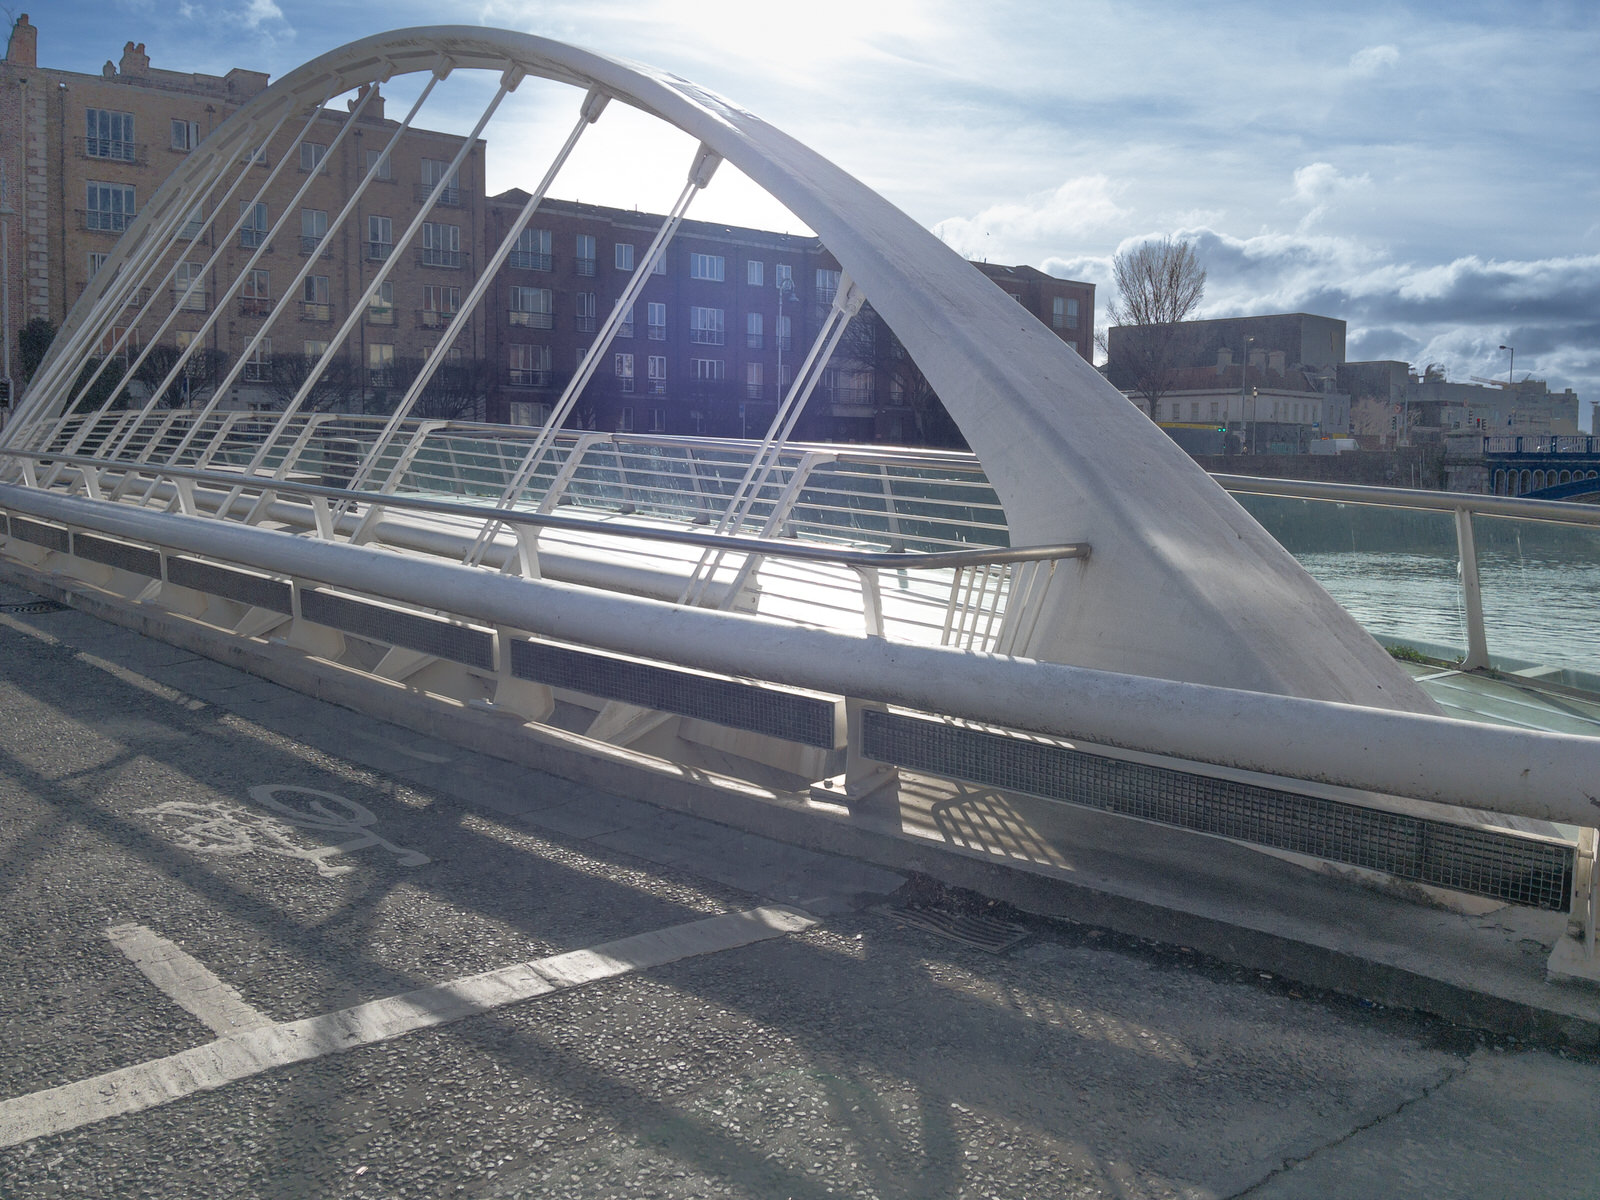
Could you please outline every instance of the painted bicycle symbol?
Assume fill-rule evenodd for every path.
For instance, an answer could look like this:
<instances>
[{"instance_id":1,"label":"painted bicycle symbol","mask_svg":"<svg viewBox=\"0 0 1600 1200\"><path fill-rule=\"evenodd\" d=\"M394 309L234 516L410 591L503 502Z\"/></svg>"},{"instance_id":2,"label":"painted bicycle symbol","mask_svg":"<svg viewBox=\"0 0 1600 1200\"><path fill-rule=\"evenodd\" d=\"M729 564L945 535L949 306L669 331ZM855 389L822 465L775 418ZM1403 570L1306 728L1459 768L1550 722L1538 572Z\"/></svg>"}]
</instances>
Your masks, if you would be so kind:
<instances>
[{"instance_id":1,"label":"painted bicycle symbol","mask_svg":"<svg viewBox=\"0 0 1600 1200\"><path fill-rule=\"evenodd\" d=\"M372 830L378 817L362 804L332 793L293 785L270 784L251 787L248 795L270 813L223 801L211 802L172 801L137 810L155 817L164 836L178 847L196 853L232 858L260 852L309 862L322 878L335 878L355 869L353 865L329 863L330 858L376 846L393 853L397 866L419 866L432 861L423 853L394 844ZM295 836L297 828L344 840L331 845L306 846ZM303 808L295 808L277 798L281 792L310 797Z\"/></svg>"}]
</instances>

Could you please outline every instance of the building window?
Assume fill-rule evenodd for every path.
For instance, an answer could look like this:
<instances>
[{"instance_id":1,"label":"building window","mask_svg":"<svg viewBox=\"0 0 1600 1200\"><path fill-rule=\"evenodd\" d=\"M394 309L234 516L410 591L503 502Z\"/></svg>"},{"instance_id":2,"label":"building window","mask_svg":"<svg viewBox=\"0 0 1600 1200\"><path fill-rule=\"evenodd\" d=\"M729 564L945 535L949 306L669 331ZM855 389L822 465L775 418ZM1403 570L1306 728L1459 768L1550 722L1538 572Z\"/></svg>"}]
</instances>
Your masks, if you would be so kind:
<instances>
[{"instance_id":1,"label":"building window","mask_svg":"<svg viewBox=\"0 0 1600 1200\"><path fill-rule=\"evenodd\" d=\"M700 381L719 381L725 379L725 367L724 360L718 359L692 359L692 366L693 377Z\"/></svg>"},{"instance_id":2,"label":"building window","mask_svg":"<svg viewBox=\"0 0 1600 1200\"><path fill-rule=\"evenodd\" d=\"M815 273L817 302L826 304L832 302L838 290L840 279L840 272L836 270L819 269Z\"/></svg>"},{"instance_id":3,"label":"building window","mask_svg":"<svg viewBox=\"0 0 1600 1200\"><path fill-rule=\"evenodd\" d=\"M596 241L594 235L578 234L575 238L575 271L580 276L591 276L595 274L596 260Z\"/></svg>"},{"instance_id":4,"label":"building window","mask_svg":"<svg viewBox=\"0 0 1600 1200\"><path fill-rule=\"evenodd\" d=\"M385 280L378 286L378 290L372 297L367 310L367 321L372 324L382 324L391 325L395 323L393 280Z\"/></svg>"},{"instance_id":5,"label":"building window","mask_svg":"<svg viewBox=\"0 0 1600 1200\"><path fill-rule=\"evenodd\" d=\"M327 145L312 142L302 141L299 145L299 169L304 172L315 171L322 163L327 151Z\"/></svg>"},{"instance_id":6,"label":"building window","mask_svg":"<svg viewBox=\"0 0 1600 1200\"><path fill-rule=\"evenodd\" d=\"M616 353L614 357L614 375L618 379L621 392L630 393L634 391L634 356L630 353Z\"/></svg>"},{"instance_id":7,"label":"building window","mask_svg":"<svg viewBox=\"0 0 1600 1200\"><path fill-rule=\"evenodd\" d=\"M422 227L422 244L421 259L422 265L458 268L462 266L462 257L460 249L460 226L425 221Z\"/></svg>"},{"instance_id":8,"label":"building window","mask_svg":"<svg viewBox=\"0 0 1600 1200\"><path fill-rule=\"evenodd\" d=\"M461 290L458 286L424 285L424 306L419 315L420 324L428 328L437 328L448 325L453 316L459 312L461 295Z\"/></svg>"},{"instance_id":9,"label":"building window","mask_svg":"<svg viewBox=\"0 0 1600 1200\"><path fill-rule=\"evenodd\" d=\"M240 312L242 316L259 318L269 315L271 310L271 294L270 271L261 269L251 269L246 273L239 297Z\"/></svg>"},{"instance_id":10,"label":"building window","mask_svg":"<svg viewBox=\"0 0 1600 1200\"><path fill-rule=\"evenodd\" d=\"M173 119L171 123L171 149L189 153L198 146L200 141L200 127L198 122Z\"/></svg>"},{"instance_id":11,"label":"building window","mask_svg":"<svg viewBox=\"0 0 1600 1200\"><path fill-rule=\"evenodd\" d=\"M187 240L192 241L199 238L205 227L205 219L200 205L196 204L190 211L182 228L179 236Z\"/></svg>"},{"instance_id":12,"label":"building window","mask_svg":"<svg viewBox=\"0 0 1600 1200\"><path fill-rule=\"evenodd\" d=\"M515 326L548 329L553 328L553 292L549 289L511 286L509 295L508 324Z\"/></svg>"},{"instance_id":13,"label":"building window","mask_svg":"<svg viewBox=\"0 0 1600 1200\"><path fill-rule=\"evenodd\" d=\"M634 267L634 245L626 243L616 243L614 247L614 263L617 270L632 271Z\"/></svg>"},{"instance_id":14,"label":"building window","mask_svg":"<svg viewBox=\"0 0 1600 1200\"><path fill-rule=\"evenodd\" d=\"M393 238L392 221L391 217L373 214L368 216L367 259L371 261L386 261L393 251Z\"/></svg>"},{"instance_id":15,"label":"building window","mask_svg":"<svg viewBox=\"0 0 1600 1200\"><path fill-rule=\"evenodd\" d=\"M666 341L667 306L664 302L647 302L647 336L649 340Z\"/></svg>"},{"instance_id":16,"label":"building window","mask_svg":"<svg viewBox=\"0 0 1600 1200\"><path fill-rule=\"evenodd\" d=\"M92 280L105 264L109 256L107 253L89 252L88 257L88 279Z\"/></svg>"},{"instance_id":17,"label":"building window","mask_svg":"<svg viewBox=\"0 0 1600 1200\"><path fill-rule=\"evenodd\" d=\"M775 265L775 285L781 292L787 283L792 289L792 265L780 263Z\"/></svg>"},{"instance_id":18,"label":"building window","mask_svg":"<svg viewBox=\"0 0 1600 1200\"><path fill-rule=\"evenodd\" d=\"M176 265L173 280L173 302L176 307L189 311L204 311L206 307L206 295L203 283L203 264L184 261Z\"/></svg>"},{"instance_id":19,"label":"building window","mask_svg":"<svg viewBox=\"0 0 1600 1200\"><path fill-rule=\"evenodd\" d=\"M188 348L193 342L196 335L196 331L190 330L173 330L174 345L181 351Z\"/></svg>"},{"instance_id":20,"label":"building window","mask_svg":"<svg viewBox=\"0 0 1600 1200\"><path fill-rule=\"evenodd\" d=\"M764 262L757 260L748 260L747 265L747 285L760 286L764 283Z\"/></svg>"},{"instance_id":21,"label":"building window","mask_svg":"<svg viewBox=\"0 0 1600 1200\"><path fill-rule=\"evenodd\" d=\"M269 378L272 353L272 338L262 338L246 358L243 373L244 379L249 382L265 382Z\"/></svg>"},{"instance_id":22,"label":"building window","mask_svg":"<svg viewBox=\"0 0 1600 1200\"><path fill-rule=\"evenodd\" d=\"M514 386L541 387L549 385L550 361L550 347L514 344L509 347L509 383Z\"/></svg>"},{"instance_id":23,"label":"building window","mask_svg":"<svg viewBox=\"0 0 1600 1200\"><path fill-rule=\"evenodd\" d=\"M663 276L667 275L667 265L666 250L664 246L653 263L652 268L652 274Z\"/></svg>"},{"instance_id":24,"label":"building window","mask_svg":"<svg viewBox=\"0 0 1600 1200\"><path fill-rule=\"evenodd\" d=\"M594 333L596 328L596 295L591 292L580 292L574 294L575 327L578 332Z\"/></svg>"},{"instance_id":25,"label":"building window","mask_svg":"<svg viewBox=\"0 0 1600 1200\"><path fill-rule=\"evenodd\" d=\"M459 173L449 171L449 162L424 157L421 161L422 192L418 197L419 202L424 201L442 181L446 183L438 197L437 203L454 206L461 204L461 195Z\"/></svg>"},{"instance_id":26,"label":"building window","mask_svg":"<svg viewBox=\"0 0 1600 1200\"><path fill-rule=\"evenodd\" d=\"M302 280L301 316L304 321L326 322L332 319L331 306L329 302L330 288L329 276L309 275Z\"/></svg>"},{"instance_id":27,"label":"building window","mask_svg":"<svg viewBox=\"0 0 1600 1200\"><path fill-rule=\"evenodd\" d=\"M749 312L747 316L746 346L750 349L762 349L764 344L763 315L758 312Z\"/></svg>"},{"instance_id":28,"label":"building window","mask_svg":"<svg viewBox=\"0 0 1600 1200\"><path fill-rule=\"evenodd\" d=\"M86 227L91 230L122 233L136 217L135 192L132 186L89 181L86 186Z\"/></svg>"},{"instance_id":29,"label":"building window","mask_svg":"<svg viewBox=\"0 0 1600 1200\"><path fill-rule=\"evenodd\" d=\"M623 314L615 336L619 338L626 338L630 339L634 337L634 307L630 304Z\"/></svg>"},{"instance_id":30,"label":"building window","mask_svg":"<svg viewBox=\"0 0 1600 1200\"><path fill-rule=\"evenodd\" d=\"M792 319L787 313L778 317L776 324L777 347L780 352L787 352L793 349L793 340L791 335Z\"/></svg>"},{"instance_id":31,"label":"building window","mask_svg":"<svg viewBox=\"0 0 1600 1200\"><path fill-rule=\"evenodd\" d=\"M692 253L690 257L690 279L723 282L725 275L725 258L719 255Z\"/></svg>"},{"instance_id":32,"label":"building window","mask_svg":"<svg viewBox=\"0 0 1600 1200\"><path fill-rule=\"evenodd\" d=\"M657 433L664 433L666 422L666 409L657 407L650 410L650 432Z\"/></svg>"},{"instance_id":33,"label":"building window","mask_svg":"<svg viewBox=\"0 0 1600 1200\"><path fill-rule=\"evenodd\" d=\"M514 249L508 257L509 264L512 268L548 271L552 268L551 249L551 234L549 230L537 229L524 229L518 236Z\"/></svg>"},{"instance_id":34,"label":"building window","mask_svg":"<svg viewBox=\"0 0 1600 1200\"><path fill-rule=\"evenodd\" d=\"M647 364L647 375L649 383L649 391L654 394L664 394L666 390L667 366L666 356L653 355L648 357Z\"/></svg>"},{"instance_id":35,"label":"building window","mask_svg":"<svg viewBox=\"0 0 1600 1200\"><path fill-rule=\"evenodd\" d=\"M1079 309L1079 302L1076 298L1056 297L1052 299L1052 327L1056 329L1076 329L1078 325Z\"/></svg>"},{"instance_id":36,"label":"building window","mask_svg":"<svg viewBox=\"0 0 1600 1200\"><path fill-rule=\"evenodd\" d=\"M309 359L319 359L327 352L329 345L328 341L312 340L304 340L303 345L303 356Z\"/></svg>"},{"instance_id":37,"label":"building window","mask_svg":"<svg viewBox=\"0 0 1600 1200\"><path fill-rule=\"evenodd\" d=\"M632 407L624 407L620 410L617 428L617 432L632 432L634 428L634 411ZM631 391L631 379L629 385L625 390Z\"/></svg>"},{"instance_id":38,"label":"building window","mask_svg":"<svg viewBox=\"0 0 1600 1200\"><path fill-rule=\"evenodd\" d=\"M383 151L372 149L363 150L363 172L372 174L372 178L377 181L393 181L393 175L389 154ZM374 166L378 169L373 173Z\"/></svg>"},{"instance_id":39,"label":"building window","mask_svg":"<svg viewBox=\"0 0 1600 1200\"><path fill-rule=\"evenodd\" d=\"M84 149L86 156L128 162L136 161L133 113L90 108L86 112L86 135Z\"/></svg>"},{"instance_id":40,"label":"building window","mask_svg":"<svg viewBox=\"0 0 1600 1200\"><path fill-rule=\"evenodd\" d=\"M266 204L240 201L240 210L243 220L239 229L239 243L241 248L254 249L264 245L267 239L269 220L268 208Z\"/></svg>"},{"instance_id":41,"label":"building window","mask_svg":"<svg viewBox=\"0 0 1600 1200\"><path fill-rule=\"evenodd\" d=\"M510 401L509 406L509 419L511 424L529 426L543 426L550 415L550 405L524 401Z\"/></svg>"},{"instance_id":42,"label":"building window","mask_svg":"<svg viewBox=\"0 0 1600 1200\"><path fill-rule=\"evenodd\" d=\"M745 394L748 399L761 399L763 394L763 364L759 362L748 362L746 366L746 381Z\"/></svg>"},{"instance_id":43,"label":"building window","mask_svg":"<svg viewBox=\"0 0 1600 1200\"><path fill-rule=\"evenodd\" d=\"M368 367L370 385L376 387L386 387L392 385L395 348L392 344L368 343Z\"/></svg>"},{"instance_id":44,"label":"building window","mask_svg":"<svg viewBox=\"0 0 1600 1200\"><path fill-rule=\"evenodd\" d=\"M691 307L690 334L691 342L710 345L724 345L724 310L719 308L699 307Z\"/></svg>"},{"instance_id":45,"label":"building window","mask_svg":"<svg viewBox=\"0 0 1600 1200\"><path fill-rule=\"evenodd\" d=\"M301 254L315 253L326 235L327 227L327 214L325 210L302 209L301 221Z\"/></svg>"}]
</instances>

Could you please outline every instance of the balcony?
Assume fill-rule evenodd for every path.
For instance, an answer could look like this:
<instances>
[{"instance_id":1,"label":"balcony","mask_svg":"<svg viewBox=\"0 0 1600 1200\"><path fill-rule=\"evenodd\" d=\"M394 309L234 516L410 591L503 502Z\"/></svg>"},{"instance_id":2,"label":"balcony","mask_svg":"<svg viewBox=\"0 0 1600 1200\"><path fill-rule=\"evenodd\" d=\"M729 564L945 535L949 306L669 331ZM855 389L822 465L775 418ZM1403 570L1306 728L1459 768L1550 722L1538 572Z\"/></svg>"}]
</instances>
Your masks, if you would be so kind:
<instances>
[{"instance_id":1,"label":"balcony","mask_svg":"<svg viewBox=\"0 0 1600 1200\"><path fill-rule=\"evenodd\" d=\"M577 332L584 333L592 333L596 331L596 318L592 315L576 315L575 320L575 327ZM632 336L631 330L620 336Z\"/></svg>"},{"instance_id":2,"label":"balcony","mask_svg":"<svg viewBox=\"0 0 1600 1200\"><path fill-rule=\"evenodd\" d=\"M510 310L507 316L508 325L513 326L542 329L553 329L553 312L532 312L517 310Z\"/></svg>"},{"instance_id":3,"label":"balcony","mask_svg":"<svg viewBox=\"0 0 1600 1200\"><path fill-rule=\"evenodd\" d=\"M147 160L147 144L117 139L84 137L74 139L74 148L80 157L140 165Z\"/></svg>"},{"instance_id":4,"label":"balcony","mask_svg":"<svg viewBox=\"0 0 1600 1200\"><path fill-rule=\"evenodd\" d=\"M467 194L458 186L447 186L441 191L436 203L445 206L460 207L463 203L463 197ZM426 202L436 184L418 184L414 189L414 197L416 202L420 204Z\"/></svg>"},{"instance_id":5,"label":"balcony","mask_svg":"<svg viewBox=\"0 0 1600 1200\"><path fill-rule=\"evenodd\" d=\"M323 323L332 321L332 309L329 303L309 302L301 301L300 306L300 316L303 321Z\"/></svg>"},{"instance_id":6,"label":"balcony","mask_svg":"<svg viewBox=\"0 0 1600 1200\"><path fill-rule=\"evenodd\" d=\"M89 231L119 233L124 232L138 216L135 212L121 212L101 210L77 210L81 227Z\"/></svg>"},{"instance_id":7,"label":"balcony","mask_svg":"<svg viewBox=\"0 0 1600 1200\"><path fill-rule=\"evenodd\" d=\"M366 246L366 260L371 261L385 261L390 257L393 251L393 243L385 242L369 241Z\"/></svg>"},{"instance_id":8,"label":"balcony","mask_svg":"<svg viewBox=\"0 0 1600 1200\"><path fill-rule=\"evenodd\" d=\"M239 245L241 249L253 250L262 246L267 241L267 231L262 229L247 227L239 229Z\"/></svg>"},{"instance_id":9,"label":"balcony","mask_svg":"<svg viewBox=\"0 0 1600 1200\"><path fill-rule=\"evenodd\" d=\"M747 333L746 338L746 346L750 349L763 349L765 340L763 333Z\"/></svg>"},{"instance_id":10,"label":"balcony","mask_svg":"<svg viewBox=\"0 0 1600 1200\"><path fill-rule=\"evenodd\" d=\"M238 309L240 316L259 319L270 315L273 306L270 297L239 297L238 302Z\"/></svg>"},{"instance_id":11,"label":"balcony","mask_svg":"<svg viewBox=\"0 0 1600 1200\"><path fill-rule=\"evenodd\" d=\"M753 382L747 382L745 385L745 395L746 399L755 400L763 399L764 387L763 383Z\"/></svg>"},{"instance_id":12,"label":"balcony","mask_svg":"<svg viewBox=\"0 0 1600 1200\"><path fill-rule=\"evenodd\" d=\"M266 382L270 379L270 363L266 359L257 358L246 361L243 370L243 379L247 382L253 382L257 383Z\"/></svg>"},{"instance_id":13,"label":"balcony","mask_svg":"<svg viewBox=\"0 0 1600 1200\"><path fill-rule=\"evenodd\" d=\"M368 307L366 320L369 324L380 325L395 325L395 311L392 305L375 304Z\"/></svg>"},{"instance_id":14,"label":"balcony","mask_svg":"<svg viewBox=\"0 0 1600 1200\"><path fill-rule=\"evenodd\" d=\"M634 337L634 323L631 321L625 321L619 324L616 336L623 339L630 339Z\"/></svg>"},{"instance_id":15,"label":"balcony","mask_svg":"<svg viewBox=\"0 0 1600 1200\"><path fill-rule=\"evenodd\" d=\"M663 379L650 379L648 387L648 391L652 394L665 394L666 390L666 381Z\"/></svg>"},{"instance_id":16,"label":"balcony","mask_svg":"<svg viewBox=\"0 0 1600 1200\"><path fill-rule=\"evenodd\" d=\"M652 324L647 326L647 339L653 341L667 341L667 330L665 324Z\"/></svg>"},{"instance_id":17,"label":"balcony","mask_svg":"<svg viewBox=\"0 0 1600 1200\"><path fill-rule=\"evenodd\" d=\"M309 255L316 253L324 240L325 235L304 235L300 236L300 254Z\"/></svg>"},{"instance_id":18,"label":"balcony","mask_svg":"<svg viewBox=\"0 0 1600 1200\"><path fill-rule=\"evenodd\" d=\"M690 342L698 344L720 346L724 345L724 334L723 330L701 329L690 329Z\"/></svg>"},{"instance_id":19,"label":"balcony","mask_svg":"<svg viewBox=\"0 0 1600 1200\"><path fill-rule=\"evenodd\" d=\"M381 367L368 367L368 381L370 386L377 388L386 388L393 385L392 367L385 366Z\"/></svg>"},{"instance_id":20,"label":"balcony","mask_svg":"<svg viewBox=\"0 0 1600 1200\"><path fill-rule=\"evenodd\" d=\"M546 388L551 385L551 372L547 370L538 370L511 368L508 372L508 384L515 387Z\"/></svg>"},{"instance_id":21,"label":"balcony","mask_svg":"<svg viewBox=\"0 0 1600 1200\"><path fill-rule=\"evenodd\" d=\"M449 310L426 309L417 311L417 321L422 328L441 329L447 327L457 314L457 310Z\"/></svg>"},{"instance_id":22,"label":"balcony","mask_svg":"<svg viewBox=\"0 0 1600 1200\"><path fill-rule=\"evenodd\" d=\"M543 271L549 271L553 269L553 256L549 254L517 250L512 250L508 256L507 265L512 268L517 269Z\"/></svg>"},{"instance_id":23,"label":"balcony","mask_svg":"<svg viewBox=\"0 0 1600 1200\"><path fill-rule=\"evenodd\" d=\"M579 257L574 260L576 275L592 277L596 274L596 259L592 257Z\"/></svg>"},{"instance_id":24,"label":"balcony","mask_svg":"<svg viewBox=\"0 0 1600 1200\"><path fill-rule=\"evenodd\" d=\"M419 264L423 266L459 269L463 266L464 258L463 253L458 249L446 249L435 247L424 247L421 251L419 257Z\"/></svg>"},{"instance_id":25,"label":"balcony","mask_svg":"<svg viewBox=\"0 0 1600 1200\"><path fill-rule=\"evenodd\" d=\"M781 353L788 353L793 351L793 338L789 336L784 336L775 338L775 343L777 350Z\"/></svg>"}]
</instances>

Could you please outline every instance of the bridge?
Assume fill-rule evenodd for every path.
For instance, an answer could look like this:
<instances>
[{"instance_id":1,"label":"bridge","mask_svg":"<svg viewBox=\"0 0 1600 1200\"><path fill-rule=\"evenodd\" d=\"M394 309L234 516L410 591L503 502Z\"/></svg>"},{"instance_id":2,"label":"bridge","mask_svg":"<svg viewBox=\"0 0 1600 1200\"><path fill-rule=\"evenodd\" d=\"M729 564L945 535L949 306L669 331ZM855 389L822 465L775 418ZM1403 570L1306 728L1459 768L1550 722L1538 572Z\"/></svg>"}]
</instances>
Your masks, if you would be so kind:
<instances>
[{"instance_id":1,"label":"bridge","mask_svg":"<svg viewBox=\"0 0 1600 1200\"><path fill-rule=\"evenodd\" d=\"M1493 492L1497 494L1556 500L1588 495L1600 490L1600 485L1593 482L1600 478L1600 437L1566 435L1511 436L1489 436L1483 439L1483 450Z\"/></svg>"},{"instance_id":2,"label":"bridge","mask_svg":"<svg viewBox=\"0 0 1600 1200\"><path fill-rule=\"evenodd\" d=\"M1151 822L1193 835L1195 857L1216 837L1347 869L1382 885L1518 905L1553 922L1551 974L1597 981L1594 780L1600 773L1600 740L1587 733L1452 718L1254 518L1069 348L936 239L834 165L744 110L674 76L531 36L447 26L377 35L308 62L253 99L190 156L133 222L66 322L0 441L0 555L17 580L49 580L129 622L332 696L420 698L441 723L469 713L495 719L495 736L560 761L625 754L667 775L785 796L859 815L925 779L1012 790L1127 819L1132 839ZM142 402L84 368L102 346L143 360L204 277L223 272L225 301L241 295L270 236L249 256L224 251L289 155L267 156L268 183L257 183L262 146L343 99L407 74L427 80L395 138L416 119L436 83L457 72L484 72L493 93L459 154L464 157L511 92L537 84L566 97L573 124L462 304L476 307L582 138L619 103L691 138L679 197L564 392L539 427L490 426L417 415L429 372L446 359L457 321L389 417L316 412L308 402L319 376L450 185L451 163L389 255L369 265L365 295L281 413L227 411L221 403L315 264L318 246L203 406L165 407L191 355L215 332L222 302ZM726 161L817 231L845 272L768 430L740 442L580 431L566 424L664 247ZM804 444L793 433L850 320L870 301L961 426L971 455ZM1534 520L1589 533L1593 508L1454 496L1431 506L1458 538L1469 637L1462 672L1492 667L1478 590L1474 518ZM1304 498L1396 510L1409 502L1379 488ZM197 273L186 266L196 222L223 233ZM351 220L383 164L378 155L328 232ZM1226 480L1241 495L1270 485ZM130 330L155 328L138 352Z\"/></svg>"}]
</instances>

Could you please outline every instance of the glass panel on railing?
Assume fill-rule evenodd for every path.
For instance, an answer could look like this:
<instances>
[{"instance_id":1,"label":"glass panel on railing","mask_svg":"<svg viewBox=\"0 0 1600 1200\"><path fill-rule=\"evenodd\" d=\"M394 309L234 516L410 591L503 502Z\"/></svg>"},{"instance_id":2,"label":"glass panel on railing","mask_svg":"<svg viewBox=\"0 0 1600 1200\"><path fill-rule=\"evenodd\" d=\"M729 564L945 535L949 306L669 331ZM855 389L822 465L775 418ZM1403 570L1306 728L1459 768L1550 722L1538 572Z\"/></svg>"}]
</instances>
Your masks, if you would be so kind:
<instances>
[{"instance_id":1,"label":"glass panel on railing","mask_svg":"<svg viewBox=\"0 0 1600 1200\"><path fill-rule=\"evenodd\" d=\"M1452 513L1239 493L1236 498L1360 624L1385 646L1445 661L1460 661L1466 654L1466 630L1454 518Z\"/></svg>"},{"instance_id":2,"label":"glass panel on railing","mask_svg":"<svg viewBox=\"0 0 1600 1200\"><path fill-rule=\"evenodd\" d=\"M1600 691L1600 607L1594 598L1600 594L1600 528L1519 519L1477 516L1473 521L1491 667L1538 680Z\"/></svg>"}]
</instances>

